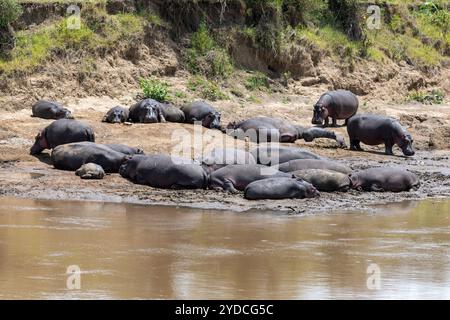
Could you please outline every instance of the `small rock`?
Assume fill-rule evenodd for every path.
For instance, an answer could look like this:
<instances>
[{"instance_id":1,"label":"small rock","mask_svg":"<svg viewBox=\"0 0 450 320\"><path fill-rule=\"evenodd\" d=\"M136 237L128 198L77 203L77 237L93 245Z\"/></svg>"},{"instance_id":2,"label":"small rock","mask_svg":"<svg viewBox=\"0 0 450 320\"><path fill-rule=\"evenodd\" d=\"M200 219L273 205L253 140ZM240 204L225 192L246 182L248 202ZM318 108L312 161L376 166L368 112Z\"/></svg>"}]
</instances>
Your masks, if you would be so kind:
<instances>
[{"instance_id":1,"label":"small rock","mask_svg":"<svg viewBox=\"0 0 450 320\"><path fill-rule=\"evenodd\" d=\"M92 163L87 163L89 164L85 164L78 169L75 173L76 175L81 177L81 179L95 179L100 180L98 179L103 179L105 175L103 168L99 165Z\"/></svg>"}]
</instances>

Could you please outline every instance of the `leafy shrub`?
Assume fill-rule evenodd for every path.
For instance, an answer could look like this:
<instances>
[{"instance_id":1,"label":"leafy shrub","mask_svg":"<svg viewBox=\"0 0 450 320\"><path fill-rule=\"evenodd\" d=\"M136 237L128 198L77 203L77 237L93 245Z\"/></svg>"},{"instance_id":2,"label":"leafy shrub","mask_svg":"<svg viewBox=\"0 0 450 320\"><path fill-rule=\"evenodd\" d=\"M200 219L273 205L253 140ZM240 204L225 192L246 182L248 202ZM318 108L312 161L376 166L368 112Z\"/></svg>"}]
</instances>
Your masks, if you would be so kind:
<instances>
[{"instance_id":1,"label":"leafy shrub","mask_svg":"<svg viewBox=\"0 0 450 320\"><path fill-rule=\"evenodd\" d=\"M221 90L219 86L214 82L208 80L198 76L195 76L189 80L188 86L189 90L190 90L199 94L201 98L210 100L211 101L224 100L228 98Z\"/></svg>"},{"instance_id":2,"label":"leafy shrub","mask_svg":"<svg viewBox=\"0 0 450 320\"><path fill-rule=\"evenodd\" d=\"M409 100L414 101L416 101L425 104L442 104L445 96L443 92L439 90L432 90L431 92L427 92L413 91L409 96Z\"/></svg>"},{"instance_id":3,"label":"leafy shrub","mask_svg":"<svg viewBox=\"0 0 450 320\"><path fill-rule=\"evenodd\" d=\"M267 76L261 73L257 73L247 78L245 85L246 88L251 91L262 89L269 89L270 86L269 83Z\"/></svg>"},{"instance_id":4,"label":"leafy shrub","mask_svg":"<svg viewBox=\"0 0 450 320\"><path fill-rule=\"evenodd\" d=\"M143 95L145 99L152 99L156 100L160 102L167 102L169 93L168 84L160 81L160 80L153 78L149 78L151 79L141 79L140 82L140 86L143 92Z\"/></svg>"},{"instance_id":5,"label":"leafy shrub","mask_svg":"<svg viewBox=\"0 0 450 320\"><path fill-rule=\"evenodd\" d=\"M22 13L22 7L18 4L16 0L0 0L0 28L4 28L4 27L18 19L18 18Z\"/></svg>"}]
</instances>

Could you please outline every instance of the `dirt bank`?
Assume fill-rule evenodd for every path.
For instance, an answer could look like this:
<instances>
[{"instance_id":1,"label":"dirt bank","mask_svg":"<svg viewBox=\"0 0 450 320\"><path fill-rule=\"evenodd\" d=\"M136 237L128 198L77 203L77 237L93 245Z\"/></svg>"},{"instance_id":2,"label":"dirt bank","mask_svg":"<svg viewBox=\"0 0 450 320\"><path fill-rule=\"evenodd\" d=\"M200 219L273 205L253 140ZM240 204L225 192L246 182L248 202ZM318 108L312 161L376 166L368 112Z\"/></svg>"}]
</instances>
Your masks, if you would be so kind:
<instances>
[{"instance_id":1,"label":"dirt bank","mask_svg":"<svg viewBox=\"0 0 450 320\"><path fill-rule=\"evenodd\" d=\"M355 170L375 166L401 165L417 173L421 177L422 185L418 191L397 194L387 193L362 193L358 192L323 194L320 199L307 200L259 201L253 202L247 201L241 196L202 190L185 191L159 190L143 186L134 185L115 174L107 176L103 181L83 181L70 172L59 171L52 168L47 152L38 159L27 154L37 132L52 121L32 118L29 109L0 114L0 195L42 199L95 200L185 206L207 208L219 208L243 211L254 209L263 210L280 210L297 213L370 206L375 204L432 197L450 196L450 105L435 106L370 104L370 106L363 103L362 110L394 116L401 119L415 139L418 152L414 158L389 157L382 154L383 147L366 148L369 152L357 153L337 148L336 142L319 139L312 143L298 141L295 145L348 164ZM132 102L131 96L118 99L92 97L76 101L68 98L66 102L78 119L88 122L94 127L98 143L123 143L142 148L148 153L170 153L180 140L171 136L177 132L184 136L193 133L193 126L184 124L124 125L109 125L101 122L103 114L112 106L119 103L127 105ZM265 106L250 104L243 107L227 102L216 104L223 114L224 122L259 115L275 115L299 124L308 125L311 117L311 100L318 96L318 91L313 98L302 96L292 96L290 102L280 103L277 95L263 97ZM204 151L224 144L241 148L252 148L252 144L233 140L217 131L204 129ZM191 145L192 157L198 157L202 151L200 146ZM345 128L335 129L348 140Z\"/></svg>"}]
</instances>

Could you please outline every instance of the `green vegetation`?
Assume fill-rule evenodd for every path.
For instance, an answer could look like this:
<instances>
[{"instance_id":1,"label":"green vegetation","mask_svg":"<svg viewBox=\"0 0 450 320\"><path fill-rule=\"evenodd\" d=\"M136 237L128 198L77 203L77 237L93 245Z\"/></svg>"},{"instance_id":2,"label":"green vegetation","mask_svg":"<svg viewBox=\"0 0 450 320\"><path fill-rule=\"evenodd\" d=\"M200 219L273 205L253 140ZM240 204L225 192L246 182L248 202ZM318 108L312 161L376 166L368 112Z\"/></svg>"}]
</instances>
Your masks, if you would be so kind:
<instances>
[{"instance_id":1,"label":"green vegetation","mask_svg":"<svg viewBox=\"0 0 450 320\"><path fill-rule=\"evenodd\" d=\"M8 57L0 57L0 73L29 72L41 64L52 55L63 55L75 51L82 51L84 55L92 56L103 55L109 51L118 50L118 42L123 49L132 44L138 39L143 37L144 27L148 22L144 16L129 13L125 14L108 15L103 8L86 3L82 11L80 29L69 29L66 17L50 24L43 25L33 30L24 30L16 33L16 45Z\"/></svg>"},{"instance_id":2,"label":"green vegetation","mask_svg":"<svg viewBox=\"0 0 450 320\"><path fill-rule=\"evenodd\" d=\"M438 90L432 90L431 92L421 91L414 91L410 93L409 97L408 97L410 101L416 101L425 104L442 104L444 100L444 94L442 91Z\"/></svg>"},{"instance_id":3,"label":"green vegetation","mask_svg":"<svg viewBox=\"0 0 450 320\"><path fill-rule=\"evenodd\" d=\"M188 85L188 89L198 94L201 98L210 100L211 101L223 100L228 99L227 95L222 92L219 86L216 82L206 79L200 76L194 76L189 80Z\"/></svg>"},{"instance_id":4,"label":"green vegetation","mask_svg":"<svg viewBox=\"0 0 450 320\"><path fill-rule=\"evenodd\" d=\"M212 37L205 23L201 23L198 31L192 35L190 42L191 47L187 52L187 65L189 70L193 73L203 75L208 77L223 78L227 78L232 73L233 69L231 59L228 54L224 49L218 47L215 41Z\"/></svg>"},{"instance_id":5,"label":"green vegetation","mask_svg":"<svg viewBox=\"0 0 450 320\"><path fill-rule=\"evenodd\" d=\"M9 24L15 21L22 13L22 9L20 5L18 4L16 0L0 0L0 28L6 27Z\"/></svg>"},{"instance_id":6,"label":"green vegetation","mask_svg":"<svg viewBox=\"0 0 450 320\"><path fill-rule=\"evenodd\" d=\"M252 91L257 90L262 90L260 89L266 90L270 88L269 82L267 77L265 74L261 73L258 72L248 77L246 81L245 86L248 90Z\"/></svg>"},{"instance_id":7,"label":"green vegetation","mask_svg":"<svg viewBox=\"0 0 450 320\"><path fill-rule=\"evenodd\" d=\"M152 78L148 79L141 79L140 82L140 86L143 92L143 97L146 99L152 99L156 100L160 102L166 102L170 99L168 99L169 93L169 88L168 84L159 80L155 78Z\"/></svg>"}]
</instances>

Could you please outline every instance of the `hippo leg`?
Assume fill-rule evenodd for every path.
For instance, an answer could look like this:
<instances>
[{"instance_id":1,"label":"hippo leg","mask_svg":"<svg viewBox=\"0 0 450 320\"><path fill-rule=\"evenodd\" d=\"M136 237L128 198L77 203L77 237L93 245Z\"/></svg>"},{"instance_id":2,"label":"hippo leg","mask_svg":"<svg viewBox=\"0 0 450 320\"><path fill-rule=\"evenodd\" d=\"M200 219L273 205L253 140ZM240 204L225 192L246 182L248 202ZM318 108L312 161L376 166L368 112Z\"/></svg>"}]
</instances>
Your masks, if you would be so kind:
<instances>
[{"instance_id":1,"label":"hippo leg","mask_svg":"<svg viewBox=\"0 0 450 320\"><path fill-rule=\"evenodd\" d=\"M347 126L348 124L349 119L345 119L344 126Z\"/></svg>"},{"instance_id":2,"label":"hippo leg","mask_svg":"<svg viewBox=\"0 0 450 320\"><path fill-rule=\"evenodd\" d=\"M295 137L291 135L285 134L280 136L280 142L285 143L291 143L295 142Z\"/></svg>"},{"instance_id":3,"label":"hippo leg","mask_svg":"<svg viewBox=\"0 0 450 320\"><path fill-rule=\"evenodd\" d=\"M337 127L337 118L332 118L332 123L331 127Z\"/></svg>"},{"instance_id":4,"label":"hippo leg","mask_svg":"<svg viewBox=\"0 0 450 320\"><path fill-rule=\"evenodd\" d=\"M324 121L324 125L322 126L327 127L329 126L329 117L326 117Z\"/></svg>"},{"instance_id":5,"label":"hippo leg","mask_svg":"<svg viewBox=\"0 0 450 320\"><path fill-rule=\"evenodd\" d=\"M393 155L393 149L392 151L393 145L389 143L386 143L385 146L385 154L388 155Z\"/></svg>"},{"instance_id":6,"label":"hippo leg","mask_svg":"<svg viewBox=\"0 0 450 320\"><path fill-rule=\"evenodd\" d=\"M165 123L167 122L161 110L158 110L158 114L159 122L161 123Z\"/></svg>"},{"instance_id":7,"label":"hippo leg","mask_svg":"<svg viewBox=\"0 0 450 320\"><path fill-rule=\"evenodd\" d=\"M374 185L371 185L370 189L372 190L370 191L377 192L384 192L385 190L377 185L376 184L372 184Z\"/></svg>"},{"instance_id":8,"label":"hippo leg","mask_svg":"<svg viewBox=\"0 0 450 320\"><path fill-rule=\"evenodd\" d=\"M233 193L239 193L239 192L234 186L232 182L228 180L225 180L223 185L223 189L228 192Z\"/></svg>"},{"instance_id":9,"label":"hippo leg","mask_svg":"<svg viewBox=\"0 0 450 320\"><path fill-rule=\"evenodd\" d=\"M363 151L363 150L360 145L360 141L359 140L355 140L351 139L350 142L350 150L357 151Z\"/></svg>"}]
</instances>

